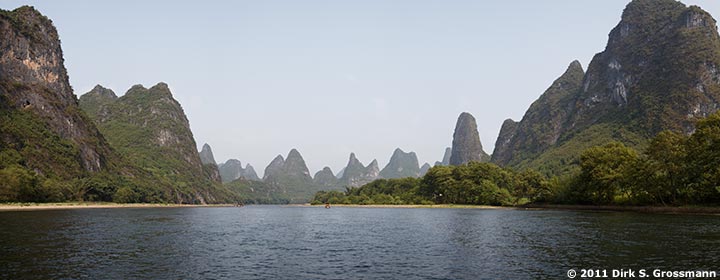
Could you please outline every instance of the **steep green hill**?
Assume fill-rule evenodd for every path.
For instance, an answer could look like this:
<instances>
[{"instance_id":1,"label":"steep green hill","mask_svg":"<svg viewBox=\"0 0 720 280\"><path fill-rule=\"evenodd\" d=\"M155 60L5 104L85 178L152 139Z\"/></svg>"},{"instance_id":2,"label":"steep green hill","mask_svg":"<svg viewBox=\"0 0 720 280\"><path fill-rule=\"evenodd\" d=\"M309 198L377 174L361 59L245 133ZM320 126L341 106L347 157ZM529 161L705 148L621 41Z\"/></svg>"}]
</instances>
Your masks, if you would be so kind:
<instances>
[{"instance_id":1,"label":"steep green hill","mask_svg":"<svg viewBox=\"0 0 720 280\"><path fill-rule=\"evenodd\" d=\"M576 62L531 106L519 123L506 122L496 143L496 150L493 154L493 162L518 168L534 168L549 174L559 174L576 166L582 149L612 141L618 141L639 149L646 144L648 139L665 129L686 134L693 133L695 121L717 111L720 98L720 42L715 21L709 14L698 7L688 7L674 0L633 0L624 10L621 21L610 33L606 49L594 56L585 74Z\"/></svg>"},{"instance_id":2,"label":"steep green hill","mask_svg":"<svg viewBox=\"0 0 720 280\"><path fill-rule=\"evenodd\" d=\"M81 107L96 114L90 116L111 145L130 165L138 167L150 175L140 188L151 188L158 196L157 200L181 203L210 203L233 200L230 192L219 183L219 176L214 176L217 172L216 168L211 172L204 170L188 121L181 106L172 96L167 84L160 83L148 89L140 85L133 86L126 94L119 98L106 94L106 90L99 86L80 98Z\"/></svg>"},{"instance_id":3,"label":"steep green hill","mask_svg":"<svg viewBox=\"0 0 720 280\"><path fill-rule=\"evenodd\" d=\"M63 55L57 31L50 20L31 7L25 6L12 11L0 10L0 201L53 201L76 200L111 200L120 184L128 184L119 180L120 174L130 172L117 162L118 158L95 126L77 105L77 99L72 90L64 63ZM95 177L105 182L102 187L92 183Z\"/></svg>"}]
</instances>

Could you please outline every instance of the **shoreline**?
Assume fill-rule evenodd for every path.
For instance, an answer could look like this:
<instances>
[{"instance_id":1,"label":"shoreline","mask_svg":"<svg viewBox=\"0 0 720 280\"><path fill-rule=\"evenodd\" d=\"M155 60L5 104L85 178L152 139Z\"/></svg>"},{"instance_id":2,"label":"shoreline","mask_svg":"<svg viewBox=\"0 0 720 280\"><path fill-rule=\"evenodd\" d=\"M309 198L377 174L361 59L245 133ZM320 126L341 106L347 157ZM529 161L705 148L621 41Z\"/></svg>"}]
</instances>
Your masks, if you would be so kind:
<instances>
[{"instance_id":1,"label":"shoreline","mask_svg":"<svg viewBox=\"0 0 720 280\"><path fill-rule=\"evenodd\" d=\"M207 207L234 207L234 204L207 204L203 205L197 204L177 204L143 203L131 203L127 204L106 202L66 202L62 203L14 203L0 204L0 212L11 211L29 211L52 210L85 209L104 209L127 208L184 208Z\"/></svg>"},{"instance_id":2,"label":"shoreline","mask_svg":"<svg viewBox=\"0 0 720 280\"><path fill-rule=\"evenodd\" d=\"M458 209L519 210L528 210L526 211L539 210L572 211L601 212L628 212L641 213L664 214L688 214L711 215L720 215L720 206L632 206L610 205L566 205L544 204L533 204L513 206L464 205L445 204L427 205L384 205L380 204L372 205L344 204L331 205L332 208L411 208ZM325 205L316 205L305 204L301 205L291 205L294 206L323 207Z\"/></svg>"},{"instance_id":3,"label":"shoreline","mask_svg":"<svg viewBox=\"0 0 720 280\"><path fill-rule=\"evenodd\" d=\"M421 208L448 209L454 208L459 209L516 209L517 207L494 206L486 205L479 205L447 204L439 204L427 205L417 204L419 205L411 204L390 205L376 204L368 205L352 204L331 204L331 208ZM288 205L291 206L299 206L320 207L324 207L324 204L313 205L309 204L304 204L302 205Z\"/></svg>"},{"instance_id":4,"label":"shoreline","mask_svg":"<svg viewBox=\"0 0 720 280\"><path fill-rule=\"evenodd\" d=\"M464 205L460 204L449 204L415 205L410 204L394 205L375 204L371 205L349 204L331 204L331 208L385 208L408 209L414 208L419 209L475 209L498 210L530 210L580 211L593 212L627 212L661 214L688 214L711 215L720 215L720 206L630 206L608 205L570 205L548 204L531 204L515 206ZM137 208L190 208L213 207L237 207L233 204L180 204L136 203L126 204L107 202L65 202L61 203L0 203L0 212L19 211L68 210L75 209L111 209L124 208L128 209ZM315 205L307 204L288 204L274 205L281 207L324 207L324 204ZM244 206L253 206L252 203Z\"/></svg>"},{"instance_id":5,"label":"shoreline","mask_svg":"<svg viewBox=\"0 0 720 280\"><path fill-rule=\"evenodd\" d=\"M576 205L542 204L530 204L514 207L519 209L534 210L551 210L566 211L564 210L579 211L608 212L632 212L641 213L664 214L690 214L713 215L720 215L720 206L695 206L691 205L687 206L631 206L609 205Z\"/></svg>"}]
</instances>

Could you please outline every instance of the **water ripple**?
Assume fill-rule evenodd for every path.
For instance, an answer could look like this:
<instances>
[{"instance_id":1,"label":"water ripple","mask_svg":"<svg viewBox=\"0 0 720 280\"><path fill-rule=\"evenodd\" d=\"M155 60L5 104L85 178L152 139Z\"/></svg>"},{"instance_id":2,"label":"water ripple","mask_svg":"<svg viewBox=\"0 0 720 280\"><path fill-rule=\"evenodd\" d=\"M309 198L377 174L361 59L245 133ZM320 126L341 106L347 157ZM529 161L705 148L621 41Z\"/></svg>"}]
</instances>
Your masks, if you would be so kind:
<instances>
[{"instance_id":1,"label":"water ripple","mask_svg":"<svg viewBox=\"0 0 720 280\"><path fill-rule=\"evenodd\" d=\"M563 278L569 268L698 269L718 269L720 254L719 218L714 216L652 215L648 214L460 209L394 209L281 207L275 206L250 206L241 208L115 209L97 209L0 213L0 279L269 279L434 279Z\"/></svg>"}]
</instances>

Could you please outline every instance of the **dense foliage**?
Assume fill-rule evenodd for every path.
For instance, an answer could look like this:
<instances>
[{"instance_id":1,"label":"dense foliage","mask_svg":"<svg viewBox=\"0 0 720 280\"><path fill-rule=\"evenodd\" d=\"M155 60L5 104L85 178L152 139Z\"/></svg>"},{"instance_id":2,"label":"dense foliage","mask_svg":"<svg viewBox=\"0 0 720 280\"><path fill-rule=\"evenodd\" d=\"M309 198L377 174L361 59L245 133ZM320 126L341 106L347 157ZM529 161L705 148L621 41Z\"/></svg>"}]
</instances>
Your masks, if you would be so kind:
<instances>
[{"instance_id":1,"label":"dense foliage","mask_svg":"<svg viewBox=\"0 0 720 280\"><path fill-rule=\"evenodd\" d=\"M430 169L423 178L383 179L377 180L358 188L348 188L345 192L333 191L320 191L316 195L312 203L369 204L467 204L490 205L515 205L532 201L546 200L550 193L550 182L540 174L531 170L520 172L502 168L490 163L471 162L460 166L437 166Z\"/></svg>"},{"instance_id":2,"label":"dense foliage","mask_svg":"<svg viewBox=\"0 0 720 280\"><path fill-rule=\"evenodd\" d=\"M211 178L216 171L203 167L195 149L195 143L182 108L174 99L166 85L159 84L149 89L139 86L134 86L123 96L119 98L97 95L96 89L80 98L80 105L96 123L99 130L127 165L132 167L136 176L141 178L133 189L124 189L118 200L137 200L141 202L208 203L219 202L234 202L239 198L219 182L214 182Z\"/></svg>"},{"instance_id":3,"label":"dense foliage","mask_svg":"<svg viewBox=\"0 0 720 280\"><path fill-rule=\"evenodd\" d=\"M568 185L567 189L558 196L558 202L590 204L678 205L697 204L713 204L720 203L720 113L716 113L705 119L698 122L696 132L689 136L667 131L663 131L653 138L641 154L617 142L613 142L586 150L581 155L580 172Z\"/></svg>"},{"instance_id":4,"label":"dense foliage","mask_svg":"<svg viewBox=\"0 0 720 280\"><path fill-rule=\"evenodd\" d=\"M225 186L240 197L239 201L245 204L288 204L293 202L293 198L297 199L298 198L288 194L270 184L258 181L250 180L241 177L231 182L225 183Z\"/></svg>"}]
</instances>

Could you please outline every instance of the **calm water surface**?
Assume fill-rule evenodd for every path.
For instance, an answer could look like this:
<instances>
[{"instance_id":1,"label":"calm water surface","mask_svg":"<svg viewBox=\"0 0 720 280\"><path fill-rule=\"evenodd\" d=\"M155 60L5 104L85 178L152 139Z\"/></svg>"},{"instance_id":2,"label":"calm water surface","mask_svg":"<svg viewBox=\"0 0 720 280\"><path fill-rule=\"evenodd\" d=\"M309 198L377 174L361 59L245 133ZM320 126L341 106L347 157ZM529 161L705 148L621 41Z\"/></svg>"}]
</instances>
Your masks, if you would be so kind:
<instances>
[{"instance_id":1,"label":"calm water surface","mask_svg":"<svg viewBox=\"0 0 720 280\"><path fill-rule=\"evenodd\" d=\"M566 273L569 268L711 270L720 271L720 216L662 215L626 213L460 209L334 208L263 206L249 206L241 208L93 209L19 212L0 212L0 279L415 279L567 279Z\"/></svg>"}]
</instances>

